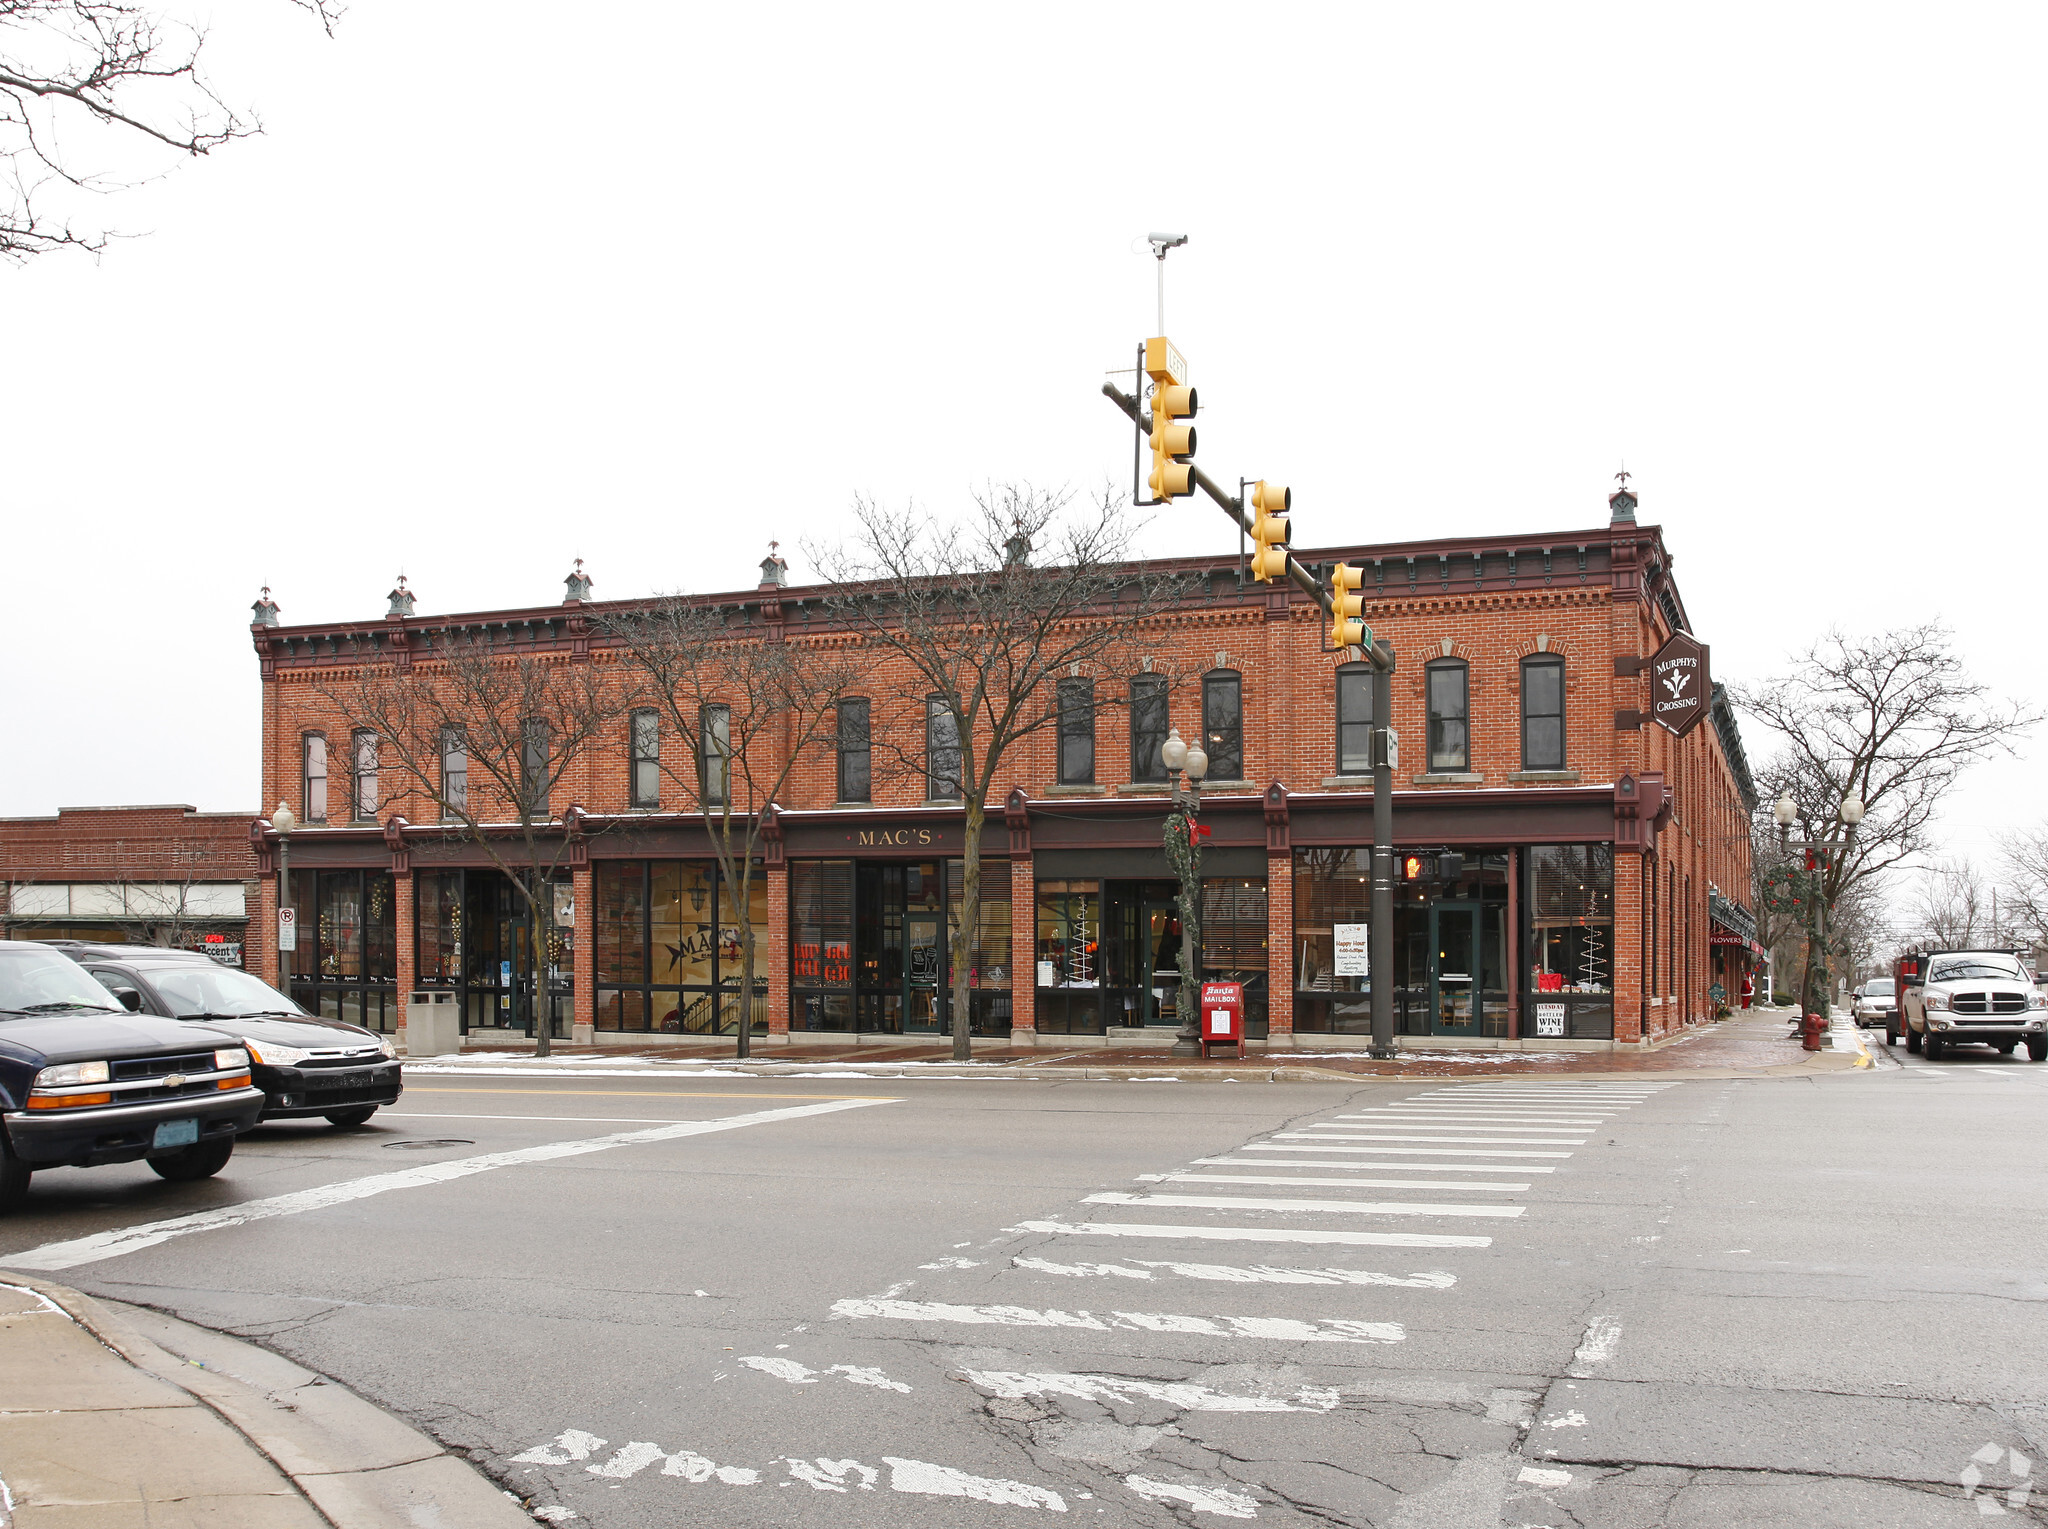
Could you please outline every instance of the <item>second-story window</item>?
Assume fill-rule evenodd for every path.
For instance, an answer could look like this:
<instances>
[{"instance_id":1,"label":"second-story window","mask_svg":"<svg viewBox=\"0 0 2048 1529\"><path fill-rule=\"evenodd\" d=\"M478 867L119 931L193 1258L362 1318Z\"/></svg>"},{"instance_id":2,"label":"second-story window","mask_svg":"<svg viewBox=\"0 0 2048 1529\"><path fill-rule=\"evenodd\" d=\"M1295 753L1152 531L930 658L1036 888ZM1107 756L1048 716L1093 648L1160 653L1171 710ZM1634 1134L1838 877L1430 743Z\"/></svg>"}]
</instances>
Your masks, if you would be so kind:
<instances>
[{"instance_id":1,"label":"second-story window","mask_svg":"<svg viewBox=\"0 0 2048 1529\"><path fill-rule=\"evenodd\" d=\"M1522 742L1522 767L1524 771L1560 771L1565 769L1564 684L1564 664L1561 658L1548 657L1524 659L1521 678Z\"/></svg>"},{"instance_id":2,"label":"second-story window","mask_svg":"<svg viewBox=\"0 0 2048 1529\"><path fill-rule=\"evenodd\" d=\"M441 735L441 815L444 819L460 818L467 813L468 740L462 728L450 725L443 728Z\"/></svg>"},{"instance_id":3,"label":"second-story window","mask_svg":"<svg viewBox=\"0 0 2048 1529\"><path fill-rule=\"evenodd\" d=\"M1372 769L1371 738L1372 669L1369 664L1360 663L1341 666L1336 671L1337 773L1341 775L1368 775Z\"/></svg>"},{"instance_id":4,"label":"second-story window","mask_svg":"<svg viewBox=\"0 0 2048 1529\"><path fill-rule=\"evenodd\" d=\"M704 806L727 806L730 794L730 710L726 705L707 705L702 708L700 715L701 763Z\"/></svg>"},{"instance_id":5,"label":"second-story window","mask_svg":"<svg viewBox=\"0 0 2048 1529\"><path fill-rule=\"evenodd\" d=\"M359 821L374 820L379 804L379 760L378 737L374 731L358 730L353 734L351 759L352 789L351 817Z\"/></svg>"},{"instance_id":6,"label":"second-story window","mask_svg":"<svg viewBox=\"0 0 2048 1529\"><path fill-rule=\"evenodd\" d=\"M1133 677L1130 682L1131 781L1136 782L1164 782L1168 776L1159 752L1169 733L1167 682L1164 676L1147 674Z\"/></svg>"},{"instance_id":7,"label":"second-story window","mask_svg":"<svg viewBox=\"0 0 2048 1529\"><path fill-rule=\"evenodd\" d=\"M1242 727L1241 675L1233 671L1210 671L1203 679L1203 743L1209 759L1208 778L1217 781L1237 781L1245 778Z\"/></svg>"},{"instance_id":8,"label":"second-story window","mask_svg":"<svg viewBox=\"0 0 2048 1529\"><path fill-rule=\"evenodd\" d=\"M630 718L631 767L630 804L635 809L651 809L659 806L660 790L660 730L658 713L650 709L634 710Z\"/></svg>"},{"instance_id":9,"label":"second-story window","mask_svg":"<svg viewBox=\"0 0 2048 1529\"><path fill-rule=\"evenodd\" d=\"M1093 680L1070 676L1060 681L1058 687L1058 782L1063 785L1093 785L1095 778L1095 709Z\"/></svg>"},{"instance_id":10,"label":"second-story window","mask_svg":"<svg viewBox=\"0 0 2048 1529\"><path fill-rule=\"evenodd\" d=\"M1426 685L1428 716L1428 770L1432 773L1467 773L1470 767L1468 719L1468 666L1461 660L1442 660L1426 665Z\"/></svg>"},{"instance_id":11,"label":"second-story window","mask_svg":"<svg viewBox=\"0 0 2048 1529\"><path fill-rule=\"evenodd\" d=\"M303 768L302 799L302 815L305 821L312 823L325 823L328 815L328 775L327 740L323 734L306 734L302 740Z\"/></svg>"},{"instance_id":12,"label":"second-story window","mask_svg":"<svg viewBox=\"0 0 2048 1529\"><path fill-rule=\"evenodd\" d=\"M960 795L961 752L956 718L946 698L932 695L927 701L927 793L930 800L956 800Z\"/></svg>"},{"instance_id":13,"label":"second-story window","mask_svg":"<svg viewBox=\"0 0 2048 1529\"><path fill-rule=\"evenodd\" d=\"M525 809L533 817L544 817L548 809L548 793L551 771L551 731L547 722L539 718L530 718L525 722L522 732L522 786Z\"/></svg>"},{"instance_id":14,"label":"second-story window","mask_svg":"<svg viewBox=\"0 0 2048 1529\"><path fill-rule=\"evenodd\" d=\"M870 702L863 697L838 702L836 718L837 772L837 800L844 802L865 802L871 800L871 771Z\"/></svg>"}]
</instances>

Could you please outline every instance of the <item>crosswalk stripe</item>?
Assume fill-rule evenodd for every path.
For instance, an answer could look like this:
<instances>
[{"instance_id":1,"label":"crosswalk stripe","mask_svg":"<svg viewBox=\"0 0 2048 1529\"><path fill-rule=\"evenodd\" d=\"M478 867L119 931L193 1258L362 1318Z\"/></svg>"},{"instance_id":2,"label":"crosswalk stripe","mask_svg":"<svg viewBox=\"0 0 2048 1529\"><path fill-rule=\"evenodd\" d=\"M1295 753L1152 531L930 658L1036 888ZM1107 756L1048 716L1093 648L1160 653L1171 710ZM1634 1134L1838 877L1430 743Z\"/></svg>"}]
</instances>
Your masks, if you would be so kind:
<instances>
[{"instance_id":1,"label":"crosswalk stripe","mask_svg":"<svg viewBox=\"0 0 2048 1529\"><path fill-rule=\"evenodd\" d=\"M1377 1131L1392 1128L1454 1132L1469 1131L1492 1135L1521 1131L1552 1136L1578 1134L1598 1128L1604 1123L1560 1124L1504 1121L1498 1123L1460 1118L1447 1120L1437 1117L1401 1118L1362 1120L1345 1119L1303 1123L1298 1129L1325 1132Z\"/></svg>"},{"instance_id":2,"label":"crosswalk stripe","mask_svg":"<svg viewBox=\"0 0 2048 1529\"><path fill-rule=\"evenodd\" d=\"M1129 1258L1117 1263L1086 1263L1064 1264L1028 1255L1010 1259L1015 1268L1067 1277L1102 1277L1146 1281L1154 1279L1153 1270L1164 1270L1180 1278L1237 1284L1259 1284L1379 1286L1442 1290L1455 1286L1457 1277L1448 1271L1418 1271L1405 1275L1331 1267L1295 1268L1262 1265L1249 1267Z\"/></svg>"},{"instance_id":3,"label":"crosswalk stripe","mask_svg":"<svg viewBox=\"0 0 2048 1529\"><path fill-rule=\"evenodd\" d=\"M1247 1242L1259 1242L1442 1249L1491 1247L1490 1236L1433 1233L1373 1232L1295 1228L1261 1228L1222 1226L1198 1226L1144 1223L1063 1222L1031 1220L1019 1222L1012 1230L1037 1234Z\"/></svg>"},{"instance_id":4,"label":"crosswalk stripe","mask_svg":"<svg viewBox=\"0 0 2048 1529\"><path fill-rule=\"evenodd\" d=\"M1499 1172L1503 1165L1490 1163L1451 1164L1367 1161L1353 1162L1314 1160L1269 1160L1226 1156L1194 1159L1194 1163L1204 1165L1276 1166L1358 1170L1398 1170L1421 1173L1432 1172ZM1555 1173L1555 1166L1514 1164L1511 1170L1518 1173Z\"/></svg>"},{"instance_id":5,"label":"crosswalk stripe","mask_svg":"<svg viewBox=\"0 0 2048 1529\"><path fill-rule=\"evenodd\" d=\"M1427 1120L1452 1121L1482 1121L1536 1124L1551 1123L1592 1127L1617 1118L1612 1112L1582 1112L1560 1113L1513 1110L1495 1107L1455 1106L1390 1106L1330 1117L1342 1121L1385 1121L1391 1119L1419 1122Z\"/></svg>"},{"instance_id":6,"label":"crosswalk stripe","mask_svg":"<svg viewBox=\"0 0 2048 1529\"><path fill-rule=\"evenodd\" d=\"M1518 1206L1435 1204L1400 1202L1362 1202L1290 1199L1263 1199L1162 1194L1139 1195L1120 1191L1109 1191L1086 1196L1082 1203L1130 1206L1152 1205L1239 1211L1324 1212L1368 1214L1503 1218L1519 1218L1525 1208Z\"/></svg>"},{"instance_id":7,"label":"crosswalk stripe","mask_svg":"<svg viewBox=\"0 0 2048 1529\"><path fill-rule=\"evenodd\" d=\"M1376 1152L1396 1156L1423 1156L1489 1158L1568 1158L1575 1155L1569 1152L1537 1151L1513 1151L1509 1152L1463 1149L1382 1146L1352 1147L1337 1145L1284 1145L1248 1144L1239 1150L1285 1152L1308 1151L1326 1151L1348 1153L1363 1153Z\"/></svg>"},{"instance_id":8,"label":"crosswalk stripe","mask_svg":"<svg viewBox=\"0 0 2048 1529\"><path fill-rule=\"evenodd\" d=\"M1181 1172L1167 1175L1140 1175L1141 1180L1174 1183L1234 1183L1264 1185L1354 1186L1412 1188L1433 1188L1442 1186L1395 1179L1269 1176L1221 1174L1198 1174ZM1490 1191L1505 1192L1521 1192L1531 1189L1530 1184L1480 1181L1459 1181L1455 1187L1460 1192Z\"/></svg>"},{"instance_id":9,"label":"crosswalk stripe","mask_svg":"<svg viewBox=\"0 0 2048 1529\"><path fill-rule=\"evenodd\" d=\"M1374 1142L1432 1142L1450 1145L1492 1146L1501 1145L1542 1145L1546 1146L1585 1145L1585 1138L1470 1137L1464 1136L1354 1132L1343 1134L1306 1131L1275 1132L1276 1138L1282 1140L1316 1140Z\"/></svg>"},{"instance_id":10,"label":"crosswalk stripe","mask_svg":"<svg viewBox=\"0 0 2048 1529\"><path fill-rule=\"evenodd\" d=\"M882 1299L844 1299L833 1303L832 1315L853 1319L872 1318L985 1325L1044 1327L1101 1331L1116 1330L1264 1338L1277 1340L1358 1343L1395 1343L1406 1339L1401 1323L1329 1319L1302 1320L1264 1317L1200 1316L1119 1311L1100 1314L1003 1306L978 1306Z\"/></svg>"}]
</instances>

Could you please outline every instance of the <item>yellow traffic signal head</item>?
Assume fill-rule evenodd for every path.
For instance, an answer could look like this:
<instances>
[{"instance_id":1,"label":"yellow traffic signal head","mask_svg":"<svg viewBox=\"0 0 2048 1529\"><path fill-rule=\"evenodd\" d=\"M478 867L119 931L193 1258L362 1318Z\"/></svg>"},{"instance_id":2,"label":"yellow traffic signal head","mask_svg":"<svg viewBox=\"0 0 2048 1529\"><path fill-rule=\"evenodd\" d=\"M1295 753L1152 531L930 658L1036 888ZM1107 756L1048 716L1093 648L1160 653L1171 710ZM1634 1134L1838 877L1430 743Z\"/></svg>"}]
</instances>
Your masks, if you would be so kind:
<instances>
[{"instance_id":1,"label":"yellow traffic signal head","mask_svg":"<svg viewBox=\"0 0 2048 1529\"><path fill-rule=\"evenodd\" d=\"M1184 385L1161 385L1155 389L1152 400L1154 417L1184 418L1194 416L1198 409L1198 395L1195 387Z\"/></svg>"},{"instance_id":2,"label":"yellow traffic signal head","mask_svg":"<svg viewBox=\"0 0 2048 1529\"><path fill-rule=\"evenodd\" d=\"M1150 490L1157 501L1190 495L1193 491L1191 466L1175 462L1170 458L1155 455L1155 467L1149 479Z\"/></svg>"},{"instance_id":3,"label":"yellow traffic signal head","mask_svg":"<svg viewBox=\"0 0 2048 1529\"><path fill-rule=\"evenodd\" d=\"M1269 483L1265 480L1260 480L1253 486L1253 504L1255 509L1261 513L1272 515L1285 515L1291 508L1291 489L1281 485Z\"/></svg>"},{"instance_id":4,"label":"yellow traffic signal head","mask_svg":"<svg viewBox=\"0 0 2048 1529\"><path fill-rule=\"evenodd\" d=\"M1285 546L1291 539L1291 521L1286 512L1291 503L1291 492L1283 486L1261 480L1254 486L1252 497L1254 512L1252 534L1256 544L1251 560L1252 575L1257 582L1267 582L1285 575L1287 560Z\"/></svg>"},{"instance_id":5,"label":"yellow traffic signal head","mask_svg":"<svg viewBox=\"0 0 2048 1529\"><path fill-rule=\"evenodd\" d=\"M1196 448L1196 428L1190 425L1169 422L1156 417L1151 442L1155 454L1163 455L1178 461L1186 461L1194 455Z\"/></svg>"},{"instance_id":6,"label":"yellow traffic signal head","mask_svg":"<svg viewBox=\"0 0 2048 1529\"><path fill-rule=\"evenodd\" d=\"M1370 631L1361 620L1363 603L1362 588L1364 570L1340 563L1331 569L1330 586L1332 603L1330 645L1333 649L1369 644L1372 640Z\"/></svg>"}]
</instances>

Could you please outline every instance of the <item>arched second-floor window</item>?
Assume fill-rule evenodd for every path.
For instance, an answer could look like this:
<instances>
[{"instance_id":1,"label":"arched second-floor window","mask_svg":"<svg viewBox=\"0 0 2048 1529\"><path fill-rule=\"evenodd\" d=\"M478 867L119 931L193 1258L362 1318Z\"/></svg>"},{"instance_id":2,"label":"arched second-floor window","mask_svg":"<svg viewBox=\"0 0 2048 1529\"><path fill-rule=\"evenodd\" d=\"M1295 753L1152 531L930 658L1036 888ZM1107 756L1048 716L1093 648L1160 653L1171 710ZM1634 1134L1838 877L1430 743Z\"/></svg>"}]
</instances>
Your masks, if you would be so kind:
<instances>
[{"instance_id":1,"label":"arched second-floor window","mask_svg":"<svg viewBox=\"0 0 2048 1529\"><path fill-rule=\"evenodd\" d=\"M1208 778L1219 781L1236 781L1244 779L1244 760L1241 674L1228 670L1212 670L1203 676L1203 746L1209 757Z\"/></svg>"},{"instance_id":2,"label":"arched second-floor window","mask_svg":"<svg viewBox=\"0 0 2048 1529\"><path fill-rule=\"evenodd\" d=\"M957 800L960 796L961 751L957 720L951 705L944 696L933 695L927 699L927 735L926 742L928 799L935 801Z\"/></svg>"},{"instance_id":3,"label":"arched second-floor window","mask_svg":"<svg viewBox=\"0 0 2048 1529\"><path fill-rule=\"evenodd\" d=\"M1365 663L1341 665L1335 672L1336 700L1336 773L1343 775L1366 775L1372 771L1371 742L1372 716L1372 667Z\"/></svg>"},{"instance_id":4,"label":"arched second-floor window","mask_svg":"<svg viewBox=\"0 0 2048 1529\"><path fill-rule=\"evenodd\" d=\"M1522 662L1521 691L1522 769L1527 772L1566 770L1564 661L1561 657L1529 657Z\"/></svg>"},{"instance_id":5,"label":"arched second-floor window","mask_svg":"<svg viewBox=\"0 0 2048 1529\"><path fill-rule=\"evenodd\" d=\"M1469 667L1462 659L1434 660L1425 667L1428 720L1428 771L1433 774L1470 772L1469 701Z\"/></svg>"}]
</instances>

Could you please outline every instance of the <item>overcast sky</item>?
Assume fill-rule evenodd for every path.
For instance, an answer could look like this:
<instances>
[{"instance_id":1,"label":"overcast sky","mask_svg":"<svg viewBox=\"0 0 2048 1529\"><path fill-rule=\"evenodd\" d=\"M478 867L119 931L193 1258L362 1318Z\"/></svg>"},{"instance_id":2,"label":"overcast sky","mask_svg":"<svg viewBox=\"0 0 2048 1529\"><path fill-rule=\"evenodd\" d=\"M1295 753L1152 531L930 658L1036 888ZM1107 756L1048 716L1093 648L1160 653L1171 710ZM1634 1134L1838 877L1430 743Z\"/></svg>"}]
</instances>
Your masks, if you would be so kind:
<instances>
[{"instance_id":1,"label":"overcast sky","mask_svg":"<svg viewBox=\"0 0 2048 1529\"><path fill-rule=\"evenodd\" d=\"M1557 530L1603 524L1611 476L1625 460L1723 682L1763 676L1820 632L1945 618L1976 673L2004 693L2042 702L2043 167L2045 10L2037 5L740 6L356 0L332 41L282 0L217 0L210 56L223 95L259 107L268 131L127 197L109 213L137 234L98 260L52 256L0 274L12 630L0 815L133 800L256 809L259 731L247 607L267 582L290 622L376 617L402 569L427 613L557 600L573 557L585 558L599 597L751 586L767 541L830 537L855 495L949 507L987 478L1089 488L1128 474L1129 431L1096 389L1154 323L1149 228L1189 232L1169 266L1168 325L1202 391L1201 459L1213 475L1289 481L1303 543ZM1978 770L1948 817L1956 848L1985 856L1995 827L2042 813L2039 739L2030 759ZM1155 553L1234 550L1224 517L1189 501L1153 524Z\"/></svg>"}]
</instances>

